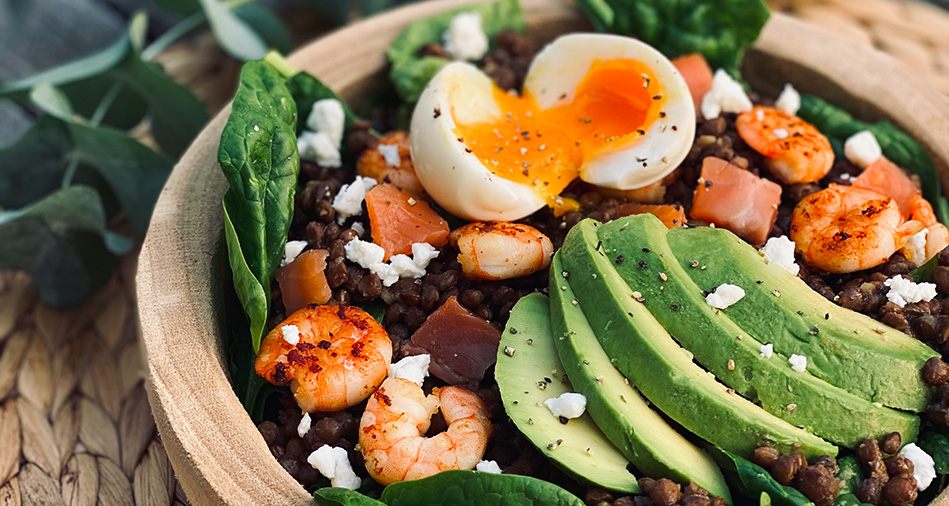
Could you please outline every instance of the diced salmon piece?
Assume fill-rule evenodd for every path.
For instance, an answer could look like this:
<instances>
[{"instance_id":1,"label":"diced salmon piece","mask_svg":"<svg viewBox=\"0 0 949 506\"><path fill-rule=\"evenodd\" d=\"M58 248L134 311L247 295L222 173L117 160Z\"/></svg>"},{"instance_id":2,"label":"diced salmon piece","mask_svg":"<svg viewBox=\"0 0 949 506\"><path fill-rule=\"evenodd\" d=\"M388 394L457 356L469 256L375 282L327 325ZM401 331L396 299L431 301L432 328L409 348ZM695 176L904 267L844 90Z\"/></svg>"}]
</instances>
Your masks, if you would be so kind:
<instances>
[{"instance_id":1,"label":"diced salmon piece","mask_svg":"<svg viewBox=\"0 0 949 506\"><path fill-rule=\"evenodd\" d=\"M425 242L437 247L443 246L447 243L450 230L448 224L425 202L392 184L385 183L373 187L365 196L373 241L385 250L385 260L389 260L392 256L399 254L411 254L412 244Z\"/></svg>"},{"instance_id":2,"label":"diced salmon piece","mask_svg":"<svg viewBox=\"0 0 949 506\"><path fill-rule=\"evenodd\" d=\"M670 229L678 226L682 226L687 222L686 218L684 208L678 205L657 205L633 203L628 203L620 206L619 212L623 216L650 213L658 218Z\"/></svg>"},{"instance_id":3,"label":"diced salmon piece","mask_svg":"<svg viewBox=\"0 0 949 506\"><path fill-rule=\"evenodd\" d=\"M328 284L324 273L328 252L324 250L310 250L302 253L294 260L288 264L279 268L276 274L287 316L311 304L324 304L332 297L332 292Z\"/></svg>"},{"instance_id":4,"label":"diced salmon piece","mask_svg":"<svg viewBox=\"0 0 949 506\"><path fill-rule=\"evenodd\" d=\"M915 197L921 194L921 190L917 187L907 173L901 168L889 160L885 156L881 156L867 167L857 178L852 181L852 186L872 190L890 197L896 201L905 219L912 214Z\"/></svg>"},{"instance_id":5,"label":"diced salmon piece","mask_svg":"<svg viewBox=\"0 0 949 506\"><path fill-rule=\"evenodd\" d=\"M700 109L703 97L712 88L713 80L713 74L712 70L703 56L697 52L672 59L671 61L683 77L690 91L697 111Z\"/></svg>"},{"instance_id":6,"label":"diced salmon piece","mask_svg":"<svg viewBox=\"0 0 949 506\"><path fill-rule=\"evenodd\" d=\"M412 344L422 349L431 355L430 371L433 375L451 384L460 384L477 383L482 379L487 369L495 363L501 335L499 330L458 303L455 297L451 295L445 303L429 316L423 324L411 337Z\"/></svg>"},{"instance_id":7,"label":"diced salmon piece","mask_svg":"<svg viewBox=\"0 0 949 506\"><path fill-rule=\"evenodd\" d=\"M756 176L750 172L719 158L708 157L703 160L701 178L693 198L691 217L709 222L731 231L737 235L757 245L764 244L771 228L776 220L781 194L781 186L776 183Z\"/></svg>"}]
</instances>

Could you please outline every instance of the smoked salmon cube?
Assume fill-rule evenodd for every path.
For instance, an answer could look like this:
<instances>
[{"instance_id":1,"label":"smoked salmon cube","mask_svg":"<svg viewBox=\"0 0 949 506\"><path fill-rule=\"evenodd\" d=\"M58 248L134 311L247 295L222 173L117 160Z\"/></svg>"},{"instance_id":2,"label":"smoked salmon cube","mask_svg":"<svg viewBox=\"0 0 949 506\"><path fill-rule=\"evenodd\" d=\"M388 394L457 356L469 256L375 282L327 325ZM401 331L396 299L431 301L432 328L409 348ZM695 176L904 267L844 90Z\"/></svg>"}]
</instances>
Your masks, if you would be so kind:
<instances>
[{"instance_id":1,"label":"smoked salmon cube","mask_svg":"<svg viewBox=\"0 0 949 506\"><path fill-rule=\"evenodd\" d=\"M437 248L447 244L450 229L448 224L424 201L392 184L385 183L374 186L365 196L373 242L384 249L386 262L394 255L412 253L412 243L427 243Z\"/></svg>"},{"instance_id":2,"label":"smoked salmon cube","mask_svg":"<svg viewBox=\"0 0 949 506\"><path fill-rule=\"evenodd\" d=\"M757 176L752 173L722 159L714 157L708 157L704 159L699 183L694 194L691 217L709 222L726 229L756 245L764 244L777 217L777 210L781 197L781 186L774 182Z\"/></svg>"}]
</instances>

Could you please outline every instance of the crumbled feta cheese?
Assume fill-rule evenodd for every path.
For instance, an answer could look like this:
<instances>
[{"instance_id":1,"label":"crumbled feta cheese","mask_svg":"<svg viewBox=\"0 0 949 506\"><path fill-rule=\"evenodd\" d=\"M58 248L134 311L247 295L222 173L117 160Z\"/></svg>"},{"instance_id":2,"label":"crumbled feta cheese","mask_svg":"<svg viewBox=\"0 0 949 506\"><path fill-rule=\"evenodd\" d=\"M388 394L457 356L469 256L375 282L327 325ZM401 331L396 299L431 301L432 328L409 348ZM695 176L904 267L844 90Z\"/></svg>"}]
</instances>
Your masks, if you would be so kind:
<instances>
[{"instance_id":1,"label":"crumbled feta cheese","mask_svg":"<svg viewBox=\"0 0 949 506\"><path fill-rule=\"evenodd\" d=\"M299 328L295 325L285 325L281 327L282 335L283 339L292 346L296 346L300 340L300 333Z\"/></svg>"},{"instance_id":2,"label":"crumbled feta cheese","mask_svg":"<svg viewBox=\"0 0 949 506\"><path fill-rule=\"evenodd\" d=\"M753 106L751 101L740 84L733 79L729 74L722 69L718 69L714 74L712 87L702 99L701 112L706 119L715 119L722 113L739 113L751 110Z\"/></svg>"},{"instance_id":3,"label":"crumbled feta cheese","mask_svg":"<svg viewBox=\"0 0 949 506\"><path fill-rule=\"evenodd\" d=\"M358 489L361 484L361 480L355 473L352 468L348 457L348 453L345 449L338 447L332 447L328 445L323 445L315 451L311 453L307 459L308 463L326 477L330 479L332 486L354 490Z\"/></svg>"},{"instance_id":4,"label":"crumbled feta cheese","mask_svg":"<svg viewBox=\"0 0 949 506\"><path fill-rule=\"evenodd\" d=\"M913 475L916 480L918 490L923 491L928 488L936 476L936 472L934 468L934 459L927 453L914 443L909 443L900 450L899 454L907 458L913 463L914 469Z\"/></svg>"},{"instance_id":5,"label":"crumbled feta cheese","mask_svg":"<svg viewBox=\"0 0 949 506\"><path fill-rule=\"evenodd\" d=\"M401 360L389 366L389 376L393 377L406 379L412 381L421 386L425 378L429 376L429 368L432 357L428 354L418 354L420 355L407 356Z\"/></svg>"},{"instance_id":6,"label":"crumbled feta cheese","mask_svg":"<svg viewBox=\"0 0 949 506\"><path fill-rule=\"evenodd\" d=\"M371 269L374 264L382 263L385 256L385 250L381 247L372 242L358 239L354 239L344 245L344 250L346 259L358 264L364 268Z\"/></svg>"},{"instance_id":7,"label":"crumbled feta cheese","mask_svg":"<svg viewBox=\"0 0 949 506\"><path fill-rule=\"evenodd\" d=\"M844 148L844 153L847 159L859 167L865 168L874 162L882 156L882 150L878 142L873 133L867 130L863 130L851 136L845 141Z\"/></svg>"},{"instance_id":8,"label":"crumbled feta cheese","mask_svg":"<svg viewBox=\"0 0 949 506\"><path fill-rule=\"evenodd\" d=\"M423 242L421 243L413 243L412 248L413 261L422 269L426 269L428 265L431 261L439 256L440 252L435 247L428 243Z\"/></svg>"},{"instance_id":9,"label":"crumbled feta cheese","mask_svg":"<svg viewBox=\"0 0 949 506\"><path fill-rule=\"evenodd\" d=\"M350 184L342 185L332 204L333 208L336 212L338 223L342 224L347 218L358 215L362 212L362 203L365 198L366 193L377 184L375 179L359 176Z\"/></svg>"},{"instance_id":10,"label":"crumbled feta cheese","mask_svg":"<svg viewBox=\"0 0 949 506\"><path fill-rule=\"evenodd\" d=\"M772 131L776 138L780 140L786 139L789 135L789 131L787 129L783 128L774 128Z\"/></svg>"},{"instance_id":11,"label":"crumbled feta cheese","mask_svg":"<svg viewBox=\"0 0 949 506\"><path fill-rule=\"evenodd\" d=\"M340 152L328 135L322 132L318 132L304 131L299 137L297 141L298 152L301 159L313 161L324 167L334 168L342 166Z\"/></svg>"},{"instance_id":12,"label":"crumbled feta cheese","mask_svg":"<svg viewBox=\"0 0 949 506\"><path fill-rule=\"evenodd\" d=\"M926 246L929 229L924 229L910 237L903 248L903 253L906 258L911 261L917 266L922 265L926 260Z\"/></svg>"},{"instance_id":13,"label":"crumbled feta cheese","mask_svg":"<svg viewBox=\"0 0 949 506\"><path fill-rule=\"evenodd\" d=\"M566 392L555 398L550 398L543 402L555 417L564 417L570 419L578 418L584 413L586 405L586 397L580 393Z\"/></svg>"},{"instance_id":14,"label":"crumbled feta cheese","mask_svg":"<svg viewBox=\"0 0 949 506\"><path fill-rule=\"evenodd\" d=\"M800 271L800 267L795 261L795 243L786 236L769 238L761 251L768 263L772 263L781 267L793 275L797 275Z\"/></svg>"},{"instance_id":15,"label":"crumbled feta cheese","mask_svg":"<svg viewBox=\"0 0 949 506\"><path fill-rule=\"evenodd\" d=\"M306 121L306 125L308 129L319 133L324 133L332 142L337 151L340 147L344 132L345 122L345 113L341 102L335 99L323 99L315 102Z\"/></svg>"},{"instance_id":16,"label":"crumbled feta cheese","mask_svg":"<svg viewBox=\"0 0 949 506\"><path fill-rule=\"evenodd\" d=\"M425 268L420 268L409 255L399 254L400 255L395 255L390 258L390 264L400 278L406 277L417 278L422 278L425 274Z\"/></svg>"},{"instance_id":17,"label":"crumbled feta cheese","mask_svg":"<svg viewBox=\"0 0 949 506\"><path fill-rule=\"evenodd\" d=\"M378 151L383 157L388 166L400 167L402 162L398 145L382 144L380 143L377 147Z\"/></svg>"},{"instance_id":18,"label":"crumbled feta cheese","mask_svg":"<svg viewBox=\"0 0 949 506\"><path fill-rule=\"evenodd\" d=\"M887 299L900 307L904 307L908 303L913 303L923 301L928 302L937 296L936 285L932 283L917 283L898 275L884 281L884 285L890 288L887 294Z\"/></svg>"},{"instance_id":19,"label":"crumbled feta cheese","mask_svg":"<svg viewBox=\"0 0 949 506\"><path fill-rule=\"evenodd\" d=\"M788 114L796 116L801 105L801 96L793 86L789 83L787 83L779 95L774 104L776 108Z\"/></svg>"},{"instance_id":20,"label":"crumbled feta cheese","mask_svg":"<svg viewBox=\"0 0 949 506\"><path fill-rule=\"evenodd\" d=\"M365 229L363 225L359 222L355 222L351 225L351 229L355 231L356 232L358 237L362 237L365 233Z\"/></svg>"},{"instance_id":21,"label":"crumbled feta cheese","mask_svg":"<svg viewBox=\"0 0 949 506\"><path fill-rule=\"evenodd\" d=\"M461 12L452 18L448 30L443 33L444 50L453 58L457 60L479 60L487 53L489 46L488 38L482 27L482 18L480 14L475 12Z\"/></svg>"},{"instance_id":22,"label":"crumbled feta cheese","mask_svg":"<svg viewBox=\"0 0 949 506\"><path fill-rule=\"evenodd\" d=\"M285 253L283 258L281 261L281 266L284 266L290 263L298 257L307 246L307 241L288 241L285 246Z\"/></svg>"},{"instance_id":23,"label":"crumbled feta cheese","mask_svg":"<svg viewBox=\"0 0 949 506\"><path fill-rule=\"evenodd\" d=\"M401 278L395 268L390 263L380 262L370 266L368 270L378 276L382 282L383 286L387 287L391 286Z\"/></svg>"},{"instance_id":24,"label":"crumbled feta cheese","mask_svg":"<svg viewBox=\"0 0 949 506\"><path fill-rule=\"evenodd\" d=\"M485 472L495 474L502 474L501 468L499 466L494 460L481 460L476 466L476 470L481 472Z\"/></svg>"},{"instance_id":25,"label":"crumbled feta cheese","mask_svg":"<svg viewBox=\"0 0 949 506\"><path fill-rule=\"evenodd\" d=\"M745 296L744 290L740 287L726 283L719 286L711 293L706 296L706 301L709 306L719 309L726 309L740 300Z\"/></svg>"},{"instance_id":26,"label":"crumbled feta cheese","mask_svg":"<svg viewBox=\"0 0 949 506\"><path fill-rule=\"evenodd\" d=\"M309 413L304 413L298 425L297 430L298 436L301 438L305 437L309 431L312 425L312 420Z\"/></svg>"},{"instance_id":27,"label":"crumbled feta cheese","mask_svg":"<svg viewBox=\"0 0 949 506\"><path fill-rule=\"evenodd\" d=\"M789 357L788 361L791 365L792 369L799 372L805 372L807 364L807 360L806 356L793 354Z\"/></svg>"},{"instance_id":28,"label":"crumbled feta cheese","mask_svg":"<svg viewBox=\"0 0 949 506\"><path fill-rule=\"evenodd\" d=\"M760 348L760 355L764 358L771 358L773 355L773 344L770 343L766 344L762 344Z\"/></svg>"}]
</instances>

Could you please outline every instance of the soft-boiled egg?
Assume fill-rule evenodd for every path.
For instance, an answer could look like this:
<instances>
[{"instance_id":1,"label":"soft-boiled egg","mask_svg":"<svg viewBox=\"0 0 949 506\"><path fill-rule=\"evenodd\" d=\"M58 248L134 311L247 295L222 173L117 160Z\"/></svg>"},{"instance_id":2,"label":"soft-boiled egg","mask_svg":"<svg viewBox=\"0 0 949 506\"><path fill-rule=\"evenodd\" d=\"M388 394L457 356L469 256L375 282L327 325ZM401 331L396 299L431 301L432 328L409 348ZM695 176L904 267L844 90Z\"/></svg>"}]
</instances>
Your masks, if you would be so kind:
<instances>
[{"instance_id":1,"label":"soft-boiled egg","mask_svg":"<svg viewBox=\"0 0 949 506\"><path fill-rule=\"evenodd\" d=\"M695 113L689 89L671 62L655 49L633 38L602 34L572 34L553 41L536 56L528 72L522 94L499 89L487 75L468 63L456 62L446 65L429 83L416 106L411 123L411 151L416 173L429 196L452 214L470 220L513 221L559 201L558 196L575 177L598 186L623 190L640 188L655 183L675 169L688 153L694 137Z\"/></svg>"}]
</instances>

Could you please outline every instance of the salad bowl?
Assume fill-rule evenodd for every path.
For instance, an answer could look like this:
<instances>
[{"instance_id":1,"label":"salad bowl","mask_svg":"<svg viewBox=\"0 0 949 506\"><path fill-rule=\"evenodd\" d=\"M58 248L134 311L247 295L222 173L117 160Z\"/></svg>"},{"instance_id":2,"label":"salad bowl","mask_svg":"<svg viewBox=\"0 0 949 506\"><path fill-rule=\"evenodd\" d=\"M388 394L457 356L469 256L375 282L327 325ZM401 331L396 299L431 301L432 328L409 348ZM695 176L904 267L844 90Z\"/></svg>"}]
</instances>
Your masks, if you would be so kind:
<instances>
[{"instance_id":1,"label":"salad bowl","mask_svg":"<svg viewBox=\"0 0 949 506\"><path fill-rule=\"evenodd\" d=\"M315 501L276 461L234 392L228 375L226 299L232 289L223 234L221 198L228 186L217 164L218 142L231 109L227 107L211 121L178 163L159 199L140 257L137 279L138 305L148 364L147 392L161 437L180 483L193 504L309 504ZM945 186L949 183L949 101L888 56L854 44L833 33L775 12L744 60L743 75L757 91L775 96L785 83L838 105L864 120L890 119L929 151ZM352 104L357 104L378 86L386 70L385 50L410 21L473 2L469 0L448 0L408 6L349 26L306 46L289 56L289 64L312 73ZM567 0L521 0L531 40L539 45L561 33L591 29L578 9ZM942 493L936 501L949 504L949 497Z\"/></svg>"}]
</instances>

